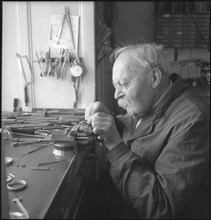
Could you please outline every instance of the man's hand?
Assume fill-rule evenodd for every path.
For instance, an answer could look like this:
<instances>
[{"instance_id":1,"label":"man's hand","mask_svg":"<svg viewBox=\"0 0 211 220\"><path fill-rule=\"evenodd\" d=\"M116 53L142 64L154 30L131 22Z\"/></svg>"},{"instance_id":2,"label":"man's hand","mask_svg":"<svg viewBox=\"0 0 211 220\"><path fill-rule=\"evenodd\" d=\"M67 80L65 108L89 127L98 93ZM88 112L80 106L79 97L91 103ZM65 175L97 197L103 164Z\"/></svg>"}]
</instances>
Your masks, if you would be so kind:
<instances>
[{"instance_id":1,"label":"man's hand","mask_svg":"<svg viewBox=\"0 0 211 220\"><path fill-rule=\"evenodd\" d=\"M98 112L102 112L110 114L109 113L109 112L108 108L104 106L104 104L99 101L95 102L94 102L89 105L85 110L85 120L87 120L87 123L90 124L90 117L94 114Z\"/></svg>"},{"instance_id":2,"label":"man's hand","mask_svg":"<svg viewBox=\"0 0 211 220\"><path fill-rule=\"evenodd\" d=\"M100 102L95 102L90 105L89 105L85 111L85 120L86 118L88 124L91 124L94 133L101 136L104 140L104 145L110 150L121 142L122 142L122 140L116 128L116 127L113 116L110 114L108 109Z\"/></svg>"},{"instance_id":3,"label":"man's hand","mask_svg":"<svg viewBox=\"0 0 211 220\"><path fill-rule=\"evenodd\" d=\"M101 112L98 112L91 116L90 121L93 128L93 133L99 135L104 138L104 145L110 150L122 141L122 140L116 128L116 127L113 116L109 114Z\"/></svg>"}]
</instances>

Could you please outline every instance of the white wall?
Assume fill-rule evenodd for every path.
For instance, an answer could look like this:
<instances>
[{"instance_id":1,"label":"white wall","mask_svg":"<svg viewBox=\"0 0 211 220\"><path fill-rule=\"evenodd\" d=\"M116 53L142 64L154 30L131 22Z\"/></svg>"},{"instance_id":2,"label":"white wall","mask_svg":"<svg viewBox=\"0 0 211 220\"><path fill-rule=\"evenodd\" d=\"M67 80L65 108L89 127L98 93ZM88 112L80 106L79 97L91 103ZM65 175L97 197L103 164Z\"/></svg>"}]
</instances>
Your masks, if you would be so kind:
<instances>
[{"instance_id":1,"label":"white wall","mask_svg":"<svg viewBox=\"0 0 211 220\"><path fill-rule=\"evenodd\" d=\"M3 17L2 28L3 32L2 37L2 80L2 109L5 110L13 110L13 98L17 98L21 97L21 92L20 88L21 80L19 72L17 70L17 63L16 59L15 54L18 50L18 39L17 28L18 28L16 20L17 20L17 4L13 2L3 2Z\"/></svg>"},{"instance_id":2,"label":"white wall","mask_svg":"<svg viewBox=\"0 0 211 220\"><path fill-rule=\"evenodd\" d=\"M53 14L64 14L64 7L69 7L71 15L76 15L80 16L79 43L79 56L82 57L85 66L83 76L81 82L79 108L84 108L95 99L95 64L94 19L94 2L66 1L67 2L54 1L50 2L46 1L18 2L3 2L3 17L2 68L2 111L13 111L13 99L18 98L20 102L19 105L23 110L27 111L33 108L72 108L75 100L75 95L69 71L67 73L67 79L62 81L57 79L54 77L41 77L39 67L37 63L32 64L32 60L36 60L35 51L38 50L48 50L50 43L49 39L50 21L50 16ZM32 75L30 80L34 83L28 86L29 92L29 107L24 106L22 80L15 54L17 53L28 56L32 67ZM25 74L30 76L30 72Z\"/></svg>"}]
</instances>

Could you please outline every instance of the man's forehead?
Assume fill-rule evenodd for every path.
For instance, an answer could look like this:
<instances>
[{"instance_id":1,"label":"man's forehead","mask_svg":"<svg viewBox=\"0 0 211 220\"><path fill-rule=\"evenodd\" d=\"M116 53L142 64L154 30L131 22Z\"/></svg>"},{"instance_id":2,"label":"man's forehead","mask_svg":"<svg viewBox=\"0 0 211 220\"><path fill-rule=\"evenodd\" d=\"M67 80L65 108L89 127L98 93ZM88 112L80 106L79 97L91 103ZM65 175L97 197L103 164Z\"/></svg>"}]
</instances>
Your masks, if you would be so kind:
<instances>
[{"instance_id":1,"label":"man's forehead","mask_svg":"<svg viewBox=\"0 0 211 220\"><path fill-rule=\"evenodd\" d=\"M134 60L127 54L121 54L117 59L114 64L113 69L113 77L115 80L124 79L130 79L134 77L136 75L137 71L137 65L135 65Z\"/></svg>"},{"instance_id":2,"label":"man's forehead","mask_svg":"<svg viewBox=\"0 0 211 220\"><path fill-rule=\"evenodd\" d=\"M113 81L125 80L126 79L130 78L130 75L127 70L127 65L126 67L125 63L116 63L116 64L113 68Z\"/></svg>"},{"instance_id":3,"label":"man's forehead","mask_svg":"<svg viewBox=\"0 0 211 220\"><path fill-rule=\"evenodd\" d=\"M116 71L125 71L129 69L132 65L133 61L131 57L126 53L122 54L118 57L114 63L113 70Z\"/></svg>"}]
</instances>

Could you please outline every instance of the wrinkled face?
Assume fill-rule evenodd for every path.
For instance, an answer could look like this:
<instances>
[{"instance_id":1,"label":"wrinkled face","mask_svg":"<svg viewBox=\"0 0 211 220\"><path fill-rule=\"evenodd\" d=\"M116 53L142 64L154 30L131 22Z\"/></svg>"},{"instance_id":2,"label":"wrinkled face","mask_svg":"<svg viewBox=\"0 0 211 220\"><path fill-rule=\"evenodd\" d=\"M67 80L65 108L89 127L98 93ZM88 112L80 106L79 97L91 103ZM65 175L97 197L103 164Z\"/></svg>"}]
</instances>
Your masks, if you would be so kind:
<instances>
[{"instance_id":1,"label":"wrinkled face","mask_svg":"<svg viewBox=\"0 0 211 220\"><path fill-rule=\"evenodd\" d=\"M153 104L154 97L154 92L151 86L150 80L150 76L148 74L144 74L144 70L139 69L132 60L127 54L121 54L116 60L113 67L113 84L115 88L115 92L114 96L117 101L119 106L126 110L129 115L133 117L143 117Z\"/></svg>"}]
</instances>

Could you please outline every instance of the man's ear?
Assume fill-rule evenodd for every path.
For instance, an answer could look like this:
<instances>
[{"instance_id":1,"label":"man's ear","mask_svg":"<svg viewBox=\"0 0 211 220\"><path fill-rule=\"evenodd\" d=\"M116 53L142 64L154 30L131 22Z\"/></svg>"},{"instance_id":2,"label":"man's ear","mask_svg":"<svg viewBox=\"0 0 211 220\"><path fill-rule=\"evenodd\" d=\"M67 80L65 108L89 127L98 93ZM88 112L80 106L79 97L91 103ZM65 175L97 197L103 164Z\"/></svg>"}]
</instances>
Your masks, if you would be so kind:
<instances>
[{"instance_id":1,"label":"man's ear","mask_svg":"<svg viewBox=\"0 0 211 220\"><path fill-rule=\"evenodd\" d=\"M151 71L151 85L154 90L159 84L161 80L161 75L162 75L160 70L157 68L153 68Z\"/></svg>"}]
</instances>

